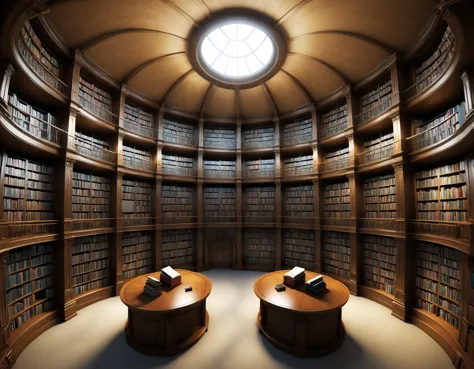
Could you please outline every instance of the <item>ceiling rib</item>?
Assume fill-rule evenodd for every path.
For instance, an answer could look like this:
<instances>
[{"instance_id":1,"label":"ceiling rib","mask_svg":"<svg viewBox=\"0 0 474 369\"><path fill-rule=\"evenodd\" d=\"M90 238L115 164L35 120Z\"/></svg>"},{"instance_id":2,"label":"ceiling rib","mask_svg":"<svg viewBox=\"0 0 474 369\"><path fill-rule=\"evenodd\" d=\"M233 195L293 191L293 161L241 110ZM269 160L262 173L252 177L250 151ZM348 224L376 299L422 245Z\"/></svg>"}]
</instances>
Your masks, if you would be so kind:
<instances>
[{"instance_id":1,"label":"ceiling rib","mask_svg":"<svg viewBox=\"0 0 474 369\"><path fill-rule=\"evenodd\" d=\"M195 19L194 19L186 12L176 4L173 2L169 0L161 0L163 3L167 5L174 10L184 17L187 20L196 27L200 27L199 26Z\"/></svg>"},{"instance_id":2,"label":"ceiling rib","mask_svg":"<svg viewBox=\"0 0 474 369\"><path fill-rule=\"evenodd\" d=\"M314 103L310 93L309 92L299 80L290 73L285 70L282 67L281 71L289 77L292 81L296 87L300 89L308 102L309 103Z\"/></svg>"},{"instance_id":3,"label":"ceiling rib","mask_svg":"<svg viewBox=\"0 0 474 369\"><path fill-rule=\"evenodd\" d=\"M390 54L397 52L392 47L384 43L369 36L364 35L357 32L346 31L336 30L326 30L324 31L319 31L311 32L303 34L290 38L288 42L301 38L307 37L313 35L342 35L364 41L376 47L381 49Z\"/></svg>"},{"instance_id":4,"label":"ceiling rib","mask_svg":"<svg viewBox=\"0 0 474 369\"><path fill-rule=\"evenodd\" d=\"M106 40L123 34L132 33L156 33L168 35L187 41L187 39L178 35L171 33L158 30L141 28L129 28L127 29L122 29L104 33L98 36L92 38L92 39L85 42L78 47L83 52L92 47Z\"/></svg>"},{"instance_id":5,"label":"ceiling rib","mask_svg":"<svg viewBox=\"0 0 474 369\"><path fill-rule=\"evenodd\" d=\"M125 84L129 83L131 79L132 79L143 70L149 66L167 57L170 57L176 55L183 54L187 53L184 51L180 51L182 52L178 52L162 55L160 56L147 61L139 65L126 76L125 77L122 82Z\"/></svg>"},{"instance_id":6,"label":"ceiling rib","mask_svg":"<svg viewBox=\"0 0 474 369\"><path fill-rule=\"evenodd\" d=\"M278 118L279 116L279 112L276 104L268 88L265 83L260 84L260 85L267 99L267 100L271 107L274 117L274 118Z\"/></svg>"},{"instance_id":7,"label":"ceiling rib","mask_svg":"<svg viewBox=\"0 0 474 369\"><path fill-rule=\"evenodd\" d=\"M336 74L337 74L340 79L345 83L343 84L350 84L350 79L346 76L340 71L335 67L328 63L318 58L305 54L293 52L288 52L288 56L294 56L312 59L314 61L328 68Z\"/></svg>"},{"instance_id":8,"label":"ceiling rib","mask_svg":"<svg viewBox=\"0 0 474 369\"><path fill-rule=\"evenodd\" d=\"M178 78L168 89L165 94L164 94L160 105L166 108L166 103L167 99L173 90L179 86L184 80L185 78L191 74L194 70L192 67L191 69Z\"/></svg>"},{"instance_id":9,"label":"ceiling rib","mask_svg":"<svg viewBox=\"0 0 474 369\"><path fill-rule=\"evenodd\" d=\"M211 82L206 92L205 93L204 97L201 104L199 116L201 120L202 119L204 115L204 111L206 104L208 98L211 90L214 86Z\"/></svg>"},{"instance_id":10,"label":"ceiling rib","mask_svg":"<svg viewBox=\"0 0 474 369\"><path fill-rule=\"evenodd\" d=\"M212 17L213 14L211 10L207 5L204 0L201 0L201 2L206 8Z\"/></svg>"},{"instance_id":11,"label":"ceiling rib","mask_svg":"<svg viewBox=\"0 0 474 369\"><path fill-rule=\"evenodd\" d=\"M277 27L281 26L284 22L297 12L305 5L311 2L313 0L303 0L299 3L297 4L286 13L277 21L276 26Z\"/></svg>"}]
</instances>

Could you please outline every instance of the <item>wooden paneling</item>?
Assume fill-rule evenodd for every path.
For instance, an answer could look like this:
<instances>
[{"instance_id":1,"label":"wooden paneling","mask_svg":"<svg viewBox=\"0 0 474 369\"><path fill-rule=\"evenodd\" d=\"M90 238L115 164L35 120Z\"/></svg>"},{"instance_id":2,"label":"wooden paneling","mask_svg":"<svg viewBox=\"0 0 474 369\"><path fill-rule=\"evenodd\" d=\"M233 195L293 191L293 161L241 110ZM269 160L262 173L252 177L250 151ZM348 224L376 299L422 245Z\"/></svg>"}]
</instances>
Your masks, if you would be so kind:
<instances>
[{"instance_id":1,"label":"wooden paneling","mask_svg":"<svg viewBox=\"0 0 474 369\"><path fill-rule=\"evenodd\" d=\"M195 72L194 72L189 75L171 92L167 98L166 104L168 107L172 107L180 109L186 112L199 113L204 99L210 83Z\"/></svg>"},{"instance_id":2,"label":"wooden paneling","mask_svg":"<svg viewBox=\"0 0 474 369\"><path fill-rule=\"evenodd\" d=\"M271 117L272 115L272 111L271 107L268 103L267 99L263 90L261 86L257 86L257 87L250 89L243 90L239 91L240 106L242 118L248 118Z\"/></svg>"},{"instance_id":3,"label":"wooden paneling","mask_svg":"<svg viewBox=\"0 0 474 369\"><path fill-rule=\"evenodd\" d=\"M280 112L287 112L296 109L309 103L301 89L295 85L291 78L282 72L278 72L273 78L266 82L266 84L274 100L277 107Z\"/></svg>"}]
</instances>

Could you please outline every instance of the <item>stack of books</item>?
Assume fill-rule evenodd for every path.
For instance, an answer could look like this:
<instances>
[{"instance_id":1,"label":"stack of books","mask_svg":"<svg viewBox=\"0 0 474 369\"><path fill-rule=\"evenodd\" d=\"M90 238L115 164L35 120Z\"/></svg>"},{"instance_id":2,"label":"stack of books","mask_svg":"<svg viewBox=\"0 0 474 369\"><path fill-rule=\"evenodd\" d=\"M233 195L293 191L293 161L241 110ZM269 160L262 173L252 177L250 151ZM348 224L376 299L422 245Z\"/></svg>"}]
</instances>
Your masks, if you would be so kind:
<instances>
[{"instance_id":1,"label":"stack of books","mask_svg":"<svg viewBox=\"0 0 474 369\"><path fill-rule=\"evenodd\" d=\"M284 276L284 284L288 286L293 288L299 285L300 285L304 284L305 280L305 269L300 267L294 267L291 271L287 272Z\"/></svg>"},{"instance_id":2,"label":"stack of books","mask_svg":"<svg viewBox=\"0 0 474 369\"><path fill-rule=\"evenodd\" d=\"M170 266L164 268L162 268L160 276L160 282L172 288L173 288L181 283L181 275L177 272Z\"/></svg>"},{"instance_id":3,"label":"stack of books","mask_svg":"<svg viewBox=\"0 0 474 369\"><path fill-rule=\"evenodd\" d=\"M323 275L319 275L306 282L305 287L306 285L306 290L307 292L315 295L319 295L325 291L326 289L326 284L323 279Z\"/></svg>"},{"instance_id":4,"label":"stack of books","mask_svg":"<svg viewBox=\"0 0 474 369\"><path fill-rule=\"evenodd\" d=\"M144 289L144 293L150 297L154 298L159 296L162 294L162 290L161 283L158 279L154 278L155 277L148 276L147 279Z\"/></svg>"}]
</instances>

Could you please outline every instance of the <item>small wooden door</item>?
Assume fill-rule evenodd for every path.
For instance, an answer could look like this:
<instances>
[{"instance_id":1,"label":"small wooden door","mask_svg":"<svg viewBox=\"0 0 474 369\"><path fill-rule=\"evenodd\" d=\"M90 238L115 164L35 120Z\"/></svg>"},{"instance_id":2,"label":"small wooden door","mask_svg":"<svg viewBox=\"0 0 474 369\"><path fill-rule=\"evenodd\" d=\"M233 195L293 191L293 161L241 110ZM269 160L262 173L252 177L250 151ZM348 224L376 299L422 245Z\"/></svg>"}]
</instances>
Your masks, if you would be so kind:
<instances>
[{"instance_id":1,"label":"small wooden door","mask_svg":"<svg viewBox=\"0 0 474 369\"><path fill-rule=\"evenodd\" d=\"M229 238L217 237L212 240L209 248L210 254L210 268L233 268L233 246Z\"/></svg>"}]
</instances>

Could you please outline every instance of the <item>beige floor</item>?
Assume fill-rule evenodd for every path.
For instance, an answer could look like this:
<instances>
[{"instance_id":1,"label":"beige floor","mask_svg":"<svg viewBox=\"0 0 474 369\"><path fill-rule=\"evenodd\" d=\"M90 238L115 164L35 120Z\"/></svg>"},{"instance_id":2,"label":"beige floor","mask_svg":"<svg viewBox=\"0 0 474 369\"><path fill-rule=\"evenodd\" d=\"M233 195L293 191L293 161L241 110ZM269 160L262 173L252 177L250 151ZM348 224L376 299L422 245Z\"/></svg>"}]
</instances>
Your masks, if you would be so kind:
<instances>
[{"instance_id":1,"label":"beige floor","mask_svg":"<svg viewBox=\"0 0 474 369\"><path fill-rule=\"evenodd\" d=\"M253 292L253 281L263 273L226 270L213 270L205 273L213 281L213 289L208 301L208 309L210 316L210 328L199 343L182 355L172 358L158 358L145 356L134 351L125 343L123 328L127 315L127 310L118 297L102 301L80 311L77 317L68 322L52 328L29 345L19 358L13 369L127 369L144 368L148 369L163 368L171 369L206 368L245 369L262 368L323 368L340 369L344 368L411 369L454 369L448 357L437 343L416 327L402 322L391 316L389 310L367 299L352 296L343 310L343 318L347 333L343 346L331 355L317 359L297 359L271 346L257 331L255 323L258 307L258 300Z\"/></svg>"}]
</instances>

